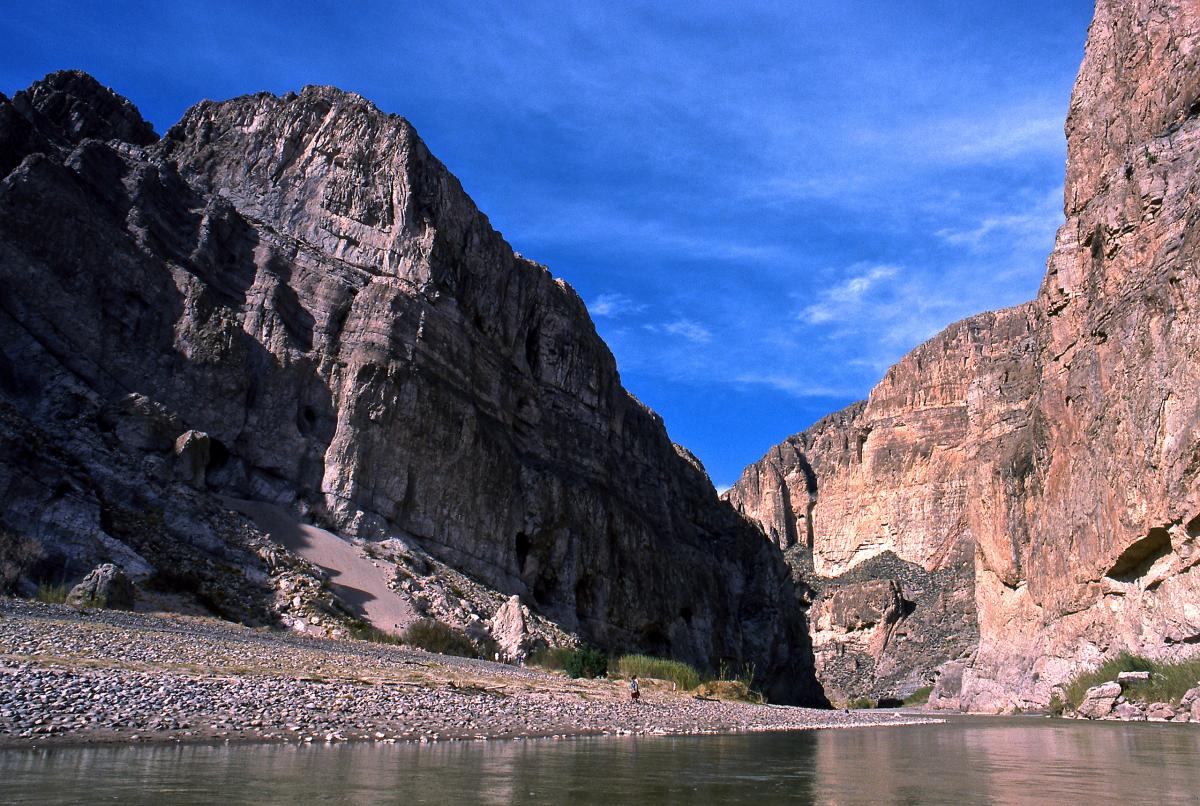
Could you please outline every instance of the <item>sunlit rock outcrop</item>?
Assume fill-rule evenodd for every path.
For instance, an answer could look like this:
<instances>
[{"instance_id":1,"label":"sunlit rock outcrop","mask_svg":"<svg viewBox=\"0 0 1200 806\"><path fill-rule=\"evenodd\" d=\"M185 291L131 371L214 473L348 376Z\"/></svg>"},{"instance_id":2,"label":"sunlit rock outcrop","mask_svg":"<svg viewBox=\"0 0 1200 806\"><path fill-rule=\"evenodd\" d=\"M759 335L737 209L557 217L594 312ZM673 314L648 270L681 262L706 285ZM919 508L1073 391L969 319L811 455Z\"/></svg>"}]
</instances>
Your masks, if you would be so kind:
<instances>
[{"instance_id":1,"label":"sunlit rock outcrop","mask_svg":"<svg viewBox=\"0 0 1200 806\"><path fill-rule=\"evenodd\" d=\"M1038 297L1028 305L959 322L909 355L888 373L867 402L792 438L748 470L728 498L776 540L800 543L810 529L809 548L817 575L835 577L887 551L930 572L956 565L971 569L978 643L966 658L935 657L911 670L923 678L944 662L934 702L983 711L1045 705L1057 685L1082 667L1124 649L1166 659L1194 653L1200 641L1200 396L1200 223L1197 205L1200 179L1200 6L1176 0L1099 0L1067 120L1066 214ZM921 630L921 608L912 613L912 633ZM831 646L818 637L818 658Z\"/></svg>"}]
</instances>

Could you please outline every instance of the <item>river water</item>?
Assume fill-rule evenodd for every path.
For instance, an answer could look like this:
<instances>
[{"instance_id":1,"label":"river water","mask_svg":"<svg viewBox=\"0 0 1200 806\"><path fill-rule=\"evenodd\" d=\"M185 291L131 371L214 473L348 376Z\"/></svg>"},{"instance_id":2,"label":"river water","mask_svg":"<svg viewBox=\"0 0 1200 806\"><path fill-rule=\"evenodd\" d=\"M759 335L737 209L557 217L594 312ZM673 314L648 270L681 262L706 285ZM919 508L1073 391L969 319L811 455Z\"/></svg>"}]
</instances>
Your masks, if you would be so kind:
<instances>
[{"instance_id":1,"label":"river water","mask_svg":"<svg viewBox=\"0 0 1200 806\"><path fill-rule=\"evenodd\" d=\"M956 717L941 725L701 737L620 737L400 745L240 745L35 749L0 752L0 803L347 803L630 804L785 803L840 804L1164 804L1200 803L1200 725L1092 723L1022 717L999 719Z\"/></svg>"}]
</instances>

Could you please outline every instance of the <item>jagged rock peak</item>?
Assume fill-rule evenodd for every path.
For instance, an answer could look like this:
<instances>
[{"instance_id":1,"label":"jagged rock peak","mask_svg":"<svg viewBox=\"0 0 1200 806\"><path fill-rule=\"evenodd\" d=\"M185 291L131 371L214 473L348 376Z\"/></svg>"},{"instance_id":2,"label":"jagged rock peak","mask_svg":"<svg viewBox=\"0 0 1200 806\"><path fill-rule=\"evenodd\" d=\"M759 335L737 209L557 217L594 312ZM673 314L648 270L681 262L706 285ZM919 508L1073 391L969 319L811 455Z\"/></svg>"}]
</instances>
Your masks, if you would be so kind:
<instances>
[{"instance_id":1,"label":"jagged rock peak","mask_svg":"<svg viewBox=\"0 0 1200 806\"><path fill-rule=\"evenodd\" d=\"M73 144L89 138L108 140L114 139L144 146L158 141L158 135L129 100L99 82L89 74L78 70L65 70L51 73L13 97L13 105L31 120L42 133L54 139L64 139Z\"/></svg>"},{"instance_id":2,"label":"jagged rock peak","mask_svg":"<svg viewBox=\"0 0 1200 806\"><path fill-rule=\"evenodd\" d=\"M422 284L432 280L454 290L482 275L495 275L498 269L549 274L545 268L515 256L448 169L430 152L406 118L384 112L359 95L327 86L306 86L300 93L247 95L221 102L205 101L191 108L165 136L160 150L195 187L230 198L239 210L340 260L371 270ZM452 257L466 246L488 258L474 266Z\"/></svg>"}]
</instances>

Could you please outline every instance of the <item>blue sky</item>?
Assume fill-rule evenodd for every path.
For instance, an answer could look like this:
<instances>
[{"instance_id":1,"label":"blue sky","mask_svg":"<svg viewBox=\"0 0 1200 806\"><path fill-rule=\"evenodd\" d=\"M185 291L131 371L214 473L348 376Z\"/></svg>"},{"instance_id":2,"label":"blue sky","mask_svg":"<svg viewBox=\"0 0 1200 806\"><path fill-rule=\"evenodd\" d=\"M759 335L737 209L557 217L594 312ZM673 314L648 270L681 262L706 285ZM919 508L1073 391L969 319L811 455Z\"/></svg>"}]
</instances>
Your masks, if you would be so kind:
<instances>
[{"instance_id":1,"label":"blue sky","mask_svg":"<svg viewBox=\"0 0 1200 806\"><path fill-rule=\"evenodd\" d=\"M355 91L409 120L518 251L544 264L577 287L618 360L625 386L663 415L672 437L700 455L718 486L728 485L772 444L864 395L894 360L950 322L979 311L1019 303L1035 295L1060 217L1065 151L1062 127L1092 8L1091 2L891 2L448 2L11 3L1 21L0 90L10 94L55 68L84 68L132 99L161 133L195 101L327 83Z\"/></svg>"}]
</instances>

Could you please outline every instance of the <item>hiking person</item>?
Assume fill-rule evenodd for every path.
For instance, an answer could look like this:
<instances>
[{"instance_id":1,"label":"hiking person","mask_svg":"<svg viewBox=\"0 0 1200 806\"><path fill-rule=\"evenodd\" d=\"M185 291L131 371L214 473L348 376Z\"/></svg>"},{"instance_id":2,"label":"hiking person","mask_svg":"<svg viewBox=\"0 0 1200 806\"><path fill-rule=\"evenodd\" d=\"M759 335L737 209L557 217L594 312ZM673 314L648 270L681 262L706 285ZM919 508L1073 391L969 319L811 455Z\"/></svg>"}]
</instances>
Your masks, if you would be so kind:
<instances>
[{"instance_id":1,"label":"hiking person","mask_svg":"<svg viewBox=\"0 0 1200 806\"><path fill-rule=\"evenodd\" d=\"M637 702L640 698L640 693L638 679L636 675L631 677L629 684L629 688L632 701Z\"/></svg>"}]
</instances>

